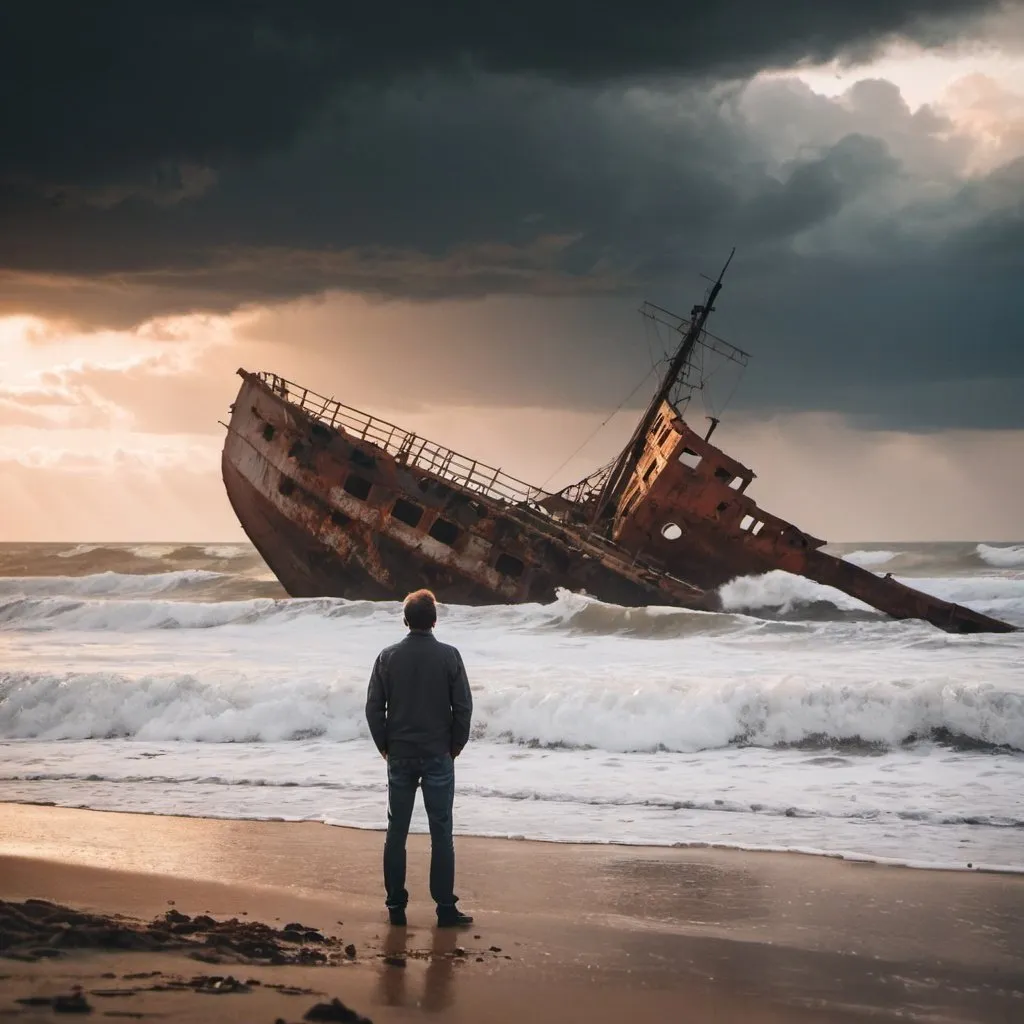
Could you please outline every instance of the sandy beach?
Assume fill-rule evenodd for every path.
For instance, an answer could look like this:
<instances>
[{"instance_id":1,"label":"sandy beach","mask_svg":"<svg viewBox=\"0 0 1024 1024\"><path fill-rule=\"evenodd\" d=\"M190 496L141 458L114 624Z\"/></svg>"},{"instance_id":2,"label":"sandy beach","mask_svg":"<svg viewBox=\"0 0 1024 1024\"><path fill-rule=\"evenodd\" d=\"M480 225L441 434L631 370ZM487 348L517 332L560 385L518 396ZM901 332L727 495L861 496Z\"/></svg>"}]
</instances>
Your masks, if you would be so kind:
<instances>
[{"instance_id":1,"label":"sandy beach","mask_svg":"<svg viewBox=\"0 0 1024 1024\"><path fill-rule=\"evenodd\" d=\"M817 857L704 849L651 849L460 838L457 842L460 900L477 922L460 932L437 932L426 897L426 837L410 837L411 906L408 929L389 929L383 912L378 874L381 834L309 823L253 822L144 816L21 805L0 805L0 895L3 905L0 1014L22 1021L52 1019L55 997L80 994L96 1015L138 1019L256 1021L349 1018L333 999L370 1021L407 1021L426 1015L447 1021L843 1021L892 1019L1011 1022L1024 1016L1024 878L1015 875L892 868Z\"/></svg>"}]
</instances>

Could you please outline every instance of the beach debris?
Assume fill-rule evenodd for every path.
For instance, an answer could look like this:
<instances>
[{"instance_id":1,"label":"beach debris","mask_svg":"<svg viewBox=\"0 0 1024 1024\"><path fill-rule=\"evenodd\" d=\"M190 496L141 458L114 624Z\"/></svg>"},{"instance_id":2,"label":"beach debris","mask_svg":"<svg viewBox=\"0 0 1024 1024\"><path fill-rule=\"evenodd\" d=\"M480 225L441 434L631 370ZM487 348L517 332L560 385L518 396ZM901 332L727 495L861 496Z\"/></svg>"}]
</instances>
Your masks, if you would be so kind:
<instances>
[{"instance_id":1,"label":"beach debris","mask_svg":"<svg viewBox=\"0 0 1024 1024\"><path fill-rule=\"evenodd\" d=\"M304 1013L304 1020L315 1021L344 1022L342 1024L372 1024L371 1020L357 1013L336 997L328 1003L317 1003Z\"/></svg>"},{"instance_id":2,"label":"beach debris","mask_svg":"<svg viewBox=\"0 0 1024 1024\"><path fill-rule=\"evenodd\" d=\"M80 986L75 986L70 993L60 994L53 996L36 996L22 997L15 1000L19 1004L30 1007L48 1007L56 1013L68 1013L85 1014L92 1013L93 1009L84 996Z\"/></svg>"},{"instance_id":3,"label":"beach debris","mask_svg":"<svg viewBox=\"0 0 1024 1024\"><path fill-rule=\"evenodd\" d=\"M197 992L219 995L224 994L242 993L251 991L250 986L229 975L227 976L198 976L190 980L190 987Z\"/></svg>"},{"instance_id":4,"label":"beach debris","mask_svg":"<svg viewBox=\"0 0 1024 1024\"><path fill-rule=\"evenodd\" d=\"M88 1002L82 992L77 987L71 994L54 996L51 1004L53 1011L57 1013L82 1013L87 1014L93 1012L93 1008Z\"/></svg>"},{"instance_id":5,"label":"beach debris","mask_svg":"<svg viewBox=\"0 0 1024 1024\"><path fill-rule=\"evenodd\" d=\"M174 949L205 963L325 964L353 958L345 951L341 938L327 936L317 929L293 922L281 929L256 921L231 918L221 922L206 914L192 918L172 908L148 923L116 915L89 914L43 900L0 901L0 957L29 961L60 956L71 949L109 949L151 952Z\"/></svg>"},{"instance_id":6,"label":"beach debris","mask_svg":"<svg viewBox=\"0 0 1024 1024\"><path fill-rule=\"evenodd\" d=\"M357 954L357 950L355 944L350 943L345 946L344 951L346 956L350 959L355 959Z\"/></svg>"}]
</instances>

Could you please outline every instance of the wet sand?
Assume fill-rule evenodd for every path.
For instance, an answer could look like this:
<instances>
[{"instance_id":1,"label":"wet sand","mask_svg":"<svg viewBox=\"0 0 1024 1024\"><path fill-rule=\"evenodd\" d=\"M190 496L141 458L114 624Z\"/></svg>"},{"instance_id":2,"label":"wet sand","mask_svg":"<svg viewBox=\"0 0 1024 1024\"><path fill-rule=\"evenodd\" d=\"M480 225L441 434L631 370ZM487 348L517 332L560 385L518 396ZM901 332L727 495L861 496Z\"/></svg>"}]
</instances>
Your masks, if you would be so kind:
<instances>
[{"instance_id":1,"label":"wet sand","mask_svg":"<svg viewBox=\"0 0 1024 1024\"><path fill-rule=\"evenodd\" d=\"M379 875L382 834L303 823L219 821L120 814L0 804L0 1010L12 1020L54 1020L53 1004L17 1002L72 994L76 984L97 1018L293 1022L334 998L372 1021L507 1022L717 1021L759 1024L885 1020L1007 1022L1024 1020L1024 876L879 867L816 857L712 850L560 845L460 837L456 840L461 906L476 916L475 925L457 932L437 931L426 895L427 838L411 836L409 928L387 928ZM101 920L74 917L68 910L101 916Z\"/></svg>"}]
</instances>

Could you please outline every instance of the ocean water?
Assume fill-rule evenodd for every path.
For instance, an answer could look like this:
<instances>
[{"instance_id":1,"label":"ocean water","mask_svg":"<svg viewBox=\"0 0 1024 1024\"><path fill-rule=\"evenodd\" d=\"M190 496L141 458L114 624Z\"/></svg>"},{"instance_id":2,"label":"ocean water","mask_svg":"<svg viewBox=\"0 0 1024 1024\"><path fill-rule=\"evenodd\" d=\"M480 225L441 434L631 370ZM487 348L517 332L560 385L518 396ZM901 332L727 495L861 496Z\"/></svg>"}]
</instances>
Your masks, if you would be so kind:
<instances>
[{"instance_id":1,"label":"ocean water","mask_svg":"<svg viewBox=\"0 0 1024 1024\"><path fill-rule=\"evenodd\" d=\"M457 763L457 830L462 833L566 841L784 849L924 866L1024 870L1024 634L951 636L922 623L890 621L837 591L779 572L734 580L721 590L727 612L713 614L662 608L624 609L565 592L549 605L443 608L437 634L462 649L475 695L473 740ZM368 739L363 713L368 673L378 649L403 635L397 603L288 599L249 545L7 545L0 545L0 799L150 813L316 821L377 829L385 824L384 766ZM1024 626L1024 544L869 544L833 549L857 564ZM426 829L420 807L413 828Z\"/></svg>"}]
</instances>

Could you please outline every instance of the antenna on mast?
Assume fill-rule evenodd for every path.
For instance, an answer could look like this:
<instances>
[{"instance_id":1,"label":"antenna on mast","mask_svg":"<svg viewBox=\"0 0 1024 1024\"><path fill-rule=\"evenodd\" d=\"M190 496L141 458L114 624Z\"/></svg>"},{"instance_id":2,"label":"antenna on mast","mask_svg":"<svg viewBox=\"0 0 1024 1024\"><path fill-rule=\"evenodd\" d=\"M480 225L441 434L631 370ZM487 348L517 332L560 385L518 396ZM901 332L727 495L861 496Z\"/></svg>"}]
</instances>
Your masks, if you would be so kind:
<instances>
[{"instance_id":1,"label":"antenna on mast","mask_svg":"<svg viewBox=\"0 0 1024 1024\"><path fill-rule=\"evenodd\" d=\"M598 497L591 519L591 523L596 523L610 503L618 498L643 453L646 435L662 404L671 395L672 389L686 370L691 355L714 308L714 303L722 287L723 279L735 253L734 246L703 303L693 306L688 327L678 348L671 361L663 381L633 433L629 442L616 461Z\"/></svg>"}]
</instances>

